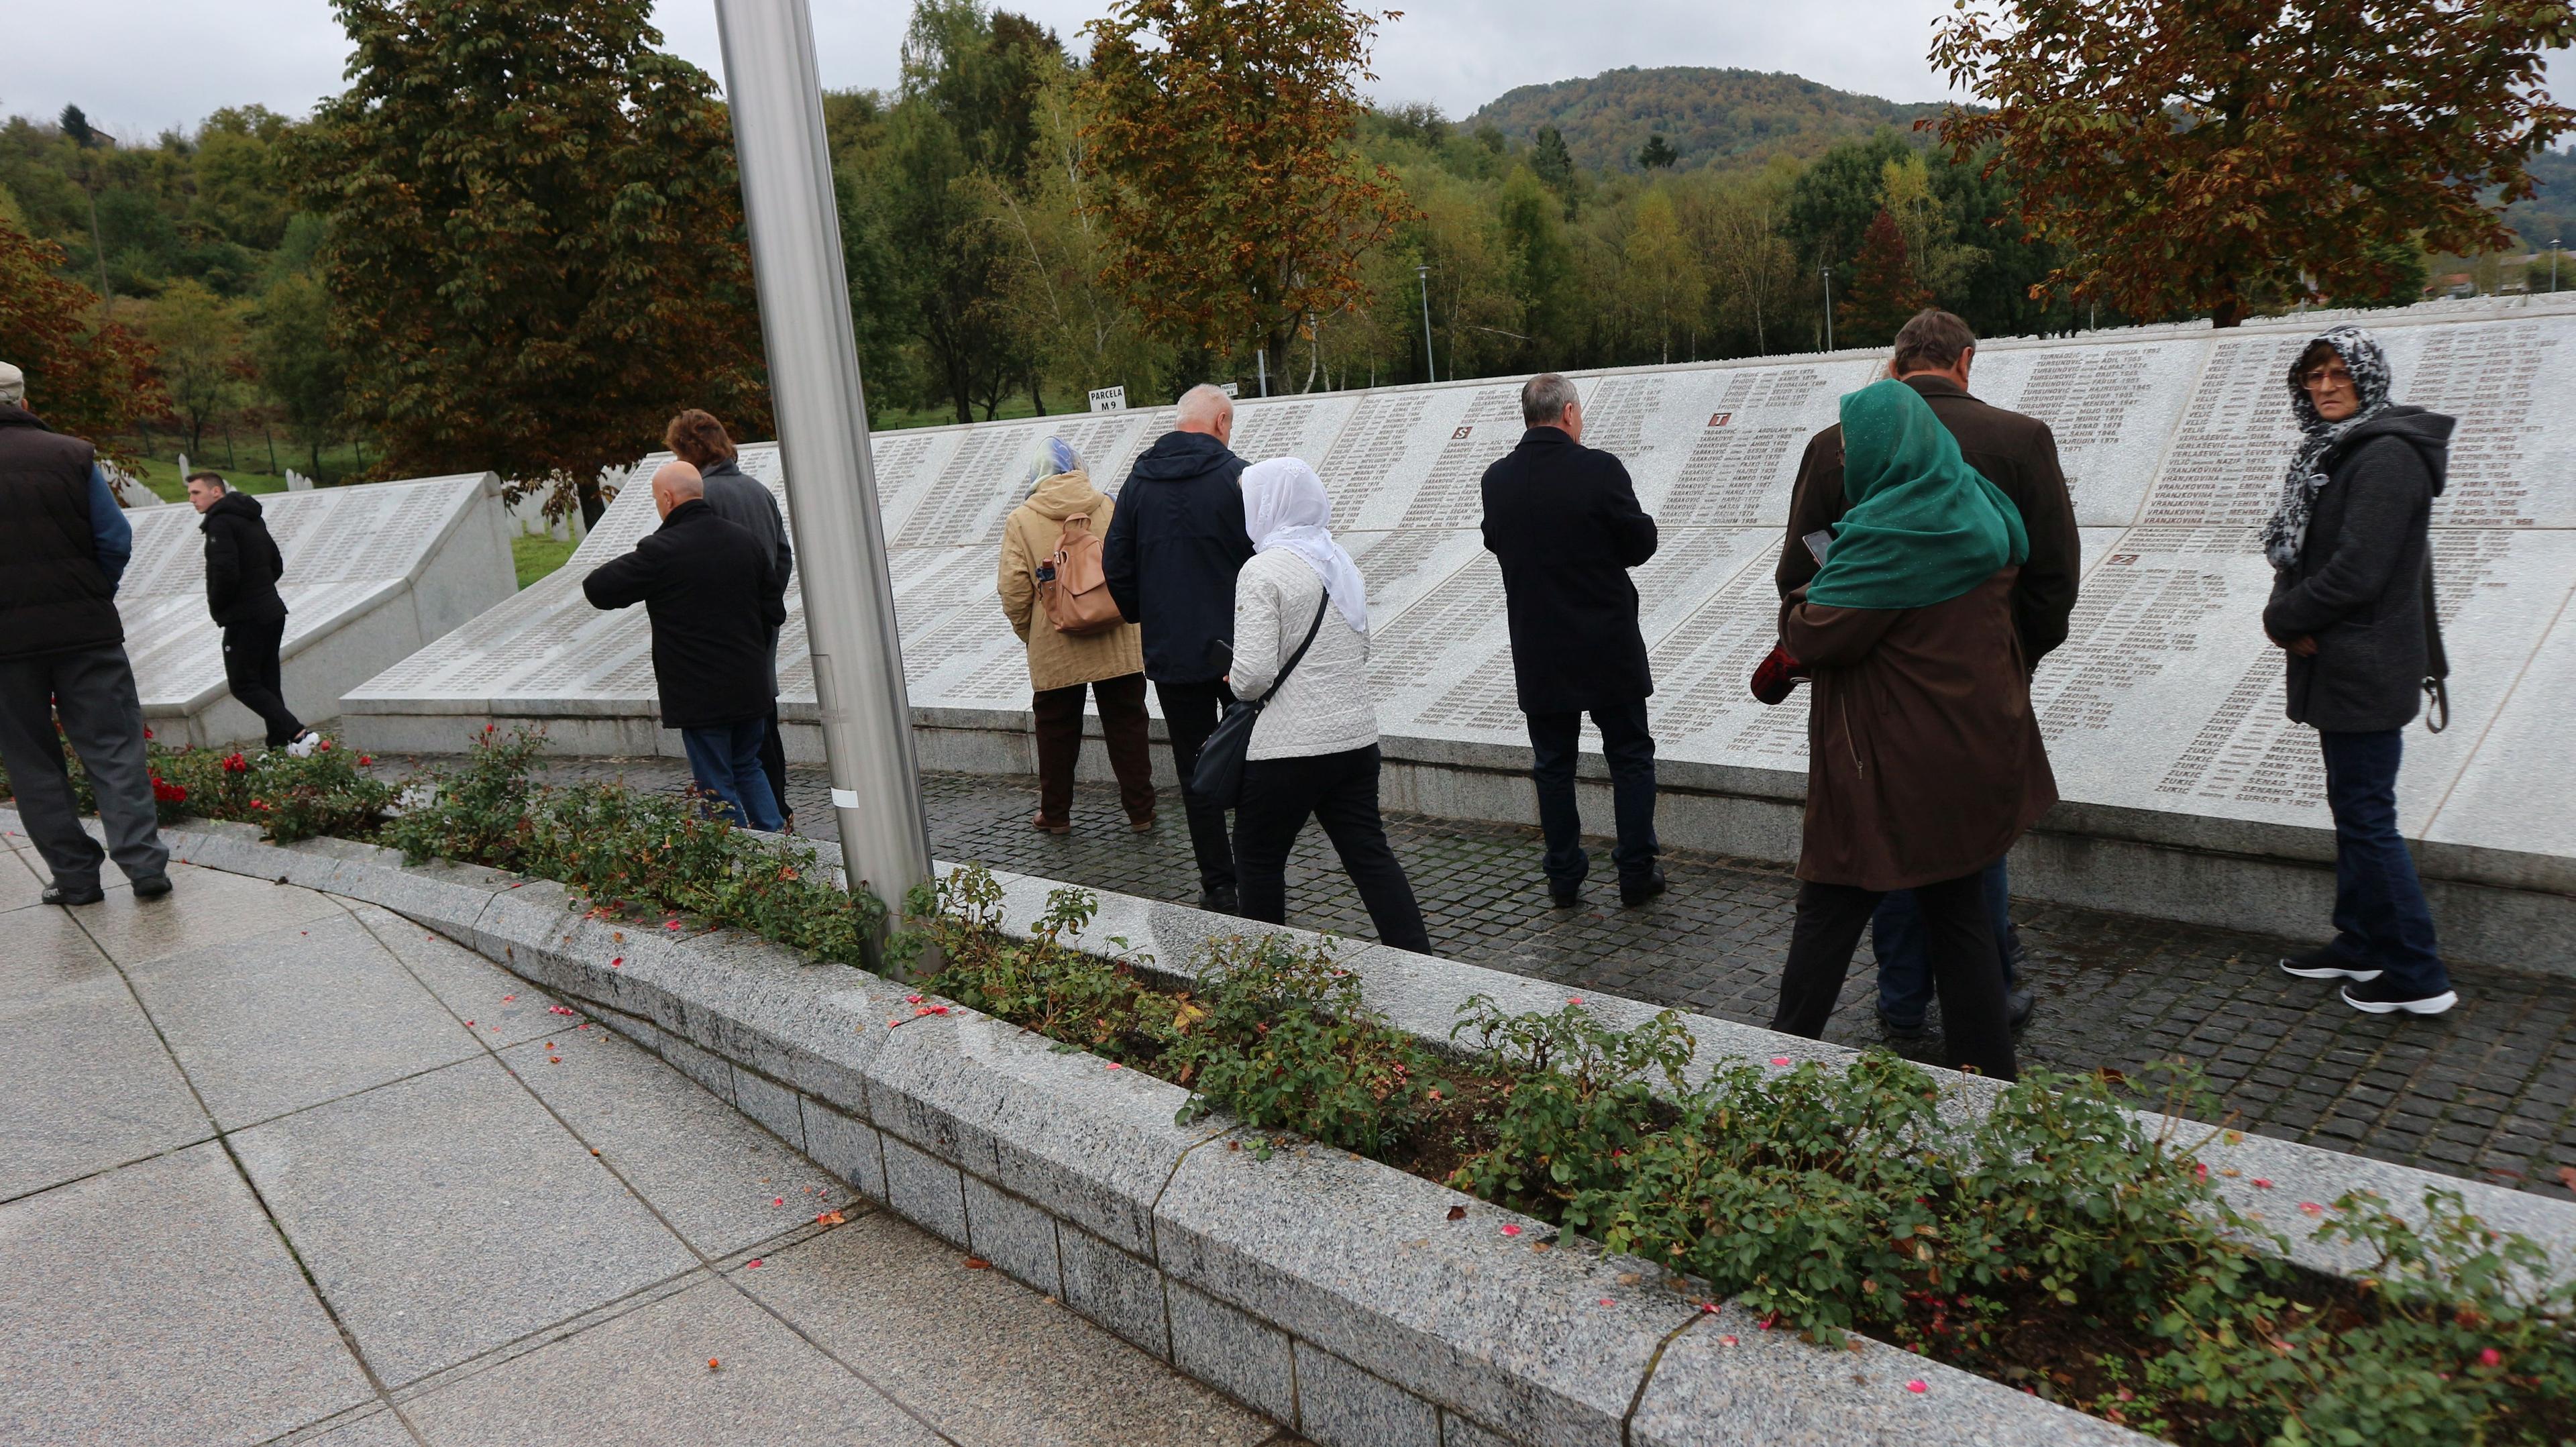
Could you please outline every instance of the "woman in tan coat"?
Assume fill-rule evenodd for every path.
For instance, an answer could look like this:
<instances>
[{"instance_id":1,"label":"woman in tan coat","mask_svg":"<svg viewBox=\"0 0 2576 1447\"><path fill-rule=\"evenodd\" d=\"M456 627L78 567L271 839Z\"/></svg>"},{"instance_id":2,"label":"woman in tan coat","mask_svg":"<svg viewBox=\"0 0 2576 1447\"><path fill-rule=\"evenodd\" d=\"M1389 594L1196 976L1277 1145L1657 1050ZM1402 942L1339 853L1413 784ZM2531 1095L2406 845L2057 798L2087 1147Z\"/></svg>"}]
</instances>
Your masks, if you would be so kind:
<instances>
[{"instance_id":1,"label":"woman in tan coat","mask_svg":"<svg viewBox=\"0 0 2576 1447\"><path fill-rule=\"evenodd\" d=\"M1050 834L1068 834L1074 774L1082 739L1086 685L1098 705L1106 748L1131 828L1142 833L1154 824L1155 796L1148 746L1140 630L1108 611L1109 624L1093 632L1063 632L1050 617L1041 590L1055 584L1058 549L1070 545L1079 571L1086 551L1090 578L1097 580L1098 540L1107 536L1115 502L1092 485L1077 452L1059 437L1042 441L1024 479L1030 494L1006 519L996 584L1005 615L1025 645L1032 687L1041 798L1031 827Z\"/></svg>"},{"instance_id":2,"label":"woman in tan coat","mask_svg":"<svg viewBox=\"0 0 2576 1447\"><path fill-rule=\"evenodd\" d=\"M1963 460L1956 442L1912 388L1883 381L1842 398L1845 492L1851 504L1814 579L1783 602L1782 646L1812 673L1809 780L1796 919L1774 1029L1817 1039L1834 1009L1853 950L1882 893L1912 888L1924 916L1950 1063L2009 1080L2017 1073L2005 992L1980 876L2057 800L2014 626L2011 593L2029 542L2013 502Z\"/></svg>"}]
</instances>

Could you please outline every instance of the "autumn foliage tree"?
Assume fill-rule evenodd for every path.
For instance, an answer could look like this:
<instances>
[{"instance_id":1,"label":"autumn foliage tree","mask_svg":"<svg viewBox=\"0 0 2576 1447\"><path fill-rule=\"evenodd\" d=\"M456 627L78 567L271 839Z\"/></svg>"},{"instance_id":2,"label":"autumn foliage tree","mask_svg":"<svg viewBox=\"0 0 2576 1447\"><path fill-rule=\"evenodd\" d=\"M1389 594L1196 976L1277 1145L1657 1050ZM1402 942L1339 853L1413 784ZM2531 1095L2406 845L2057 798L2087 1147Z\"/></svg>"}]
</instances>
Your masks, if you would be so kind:
<instances>
[{"instance_id":1,"label":"autumn foliage tree","mask_svg":"<svg viewBox=\"0 0 2576 1447\"><path fill-rule=\"evenodd\" d=\"M380 475L491 469L598 513L597 471L652 450L672 412L703 405L747 436L768 431L768 407L729 122L705 72L660 50L646 0L336 0L335 8L354 45L350 90L322 104L298 147L299 201L330 222L321 262L333 302L332 333L351 361L348 410L381 441Z\"/></svg>"},{"instance_id":2,"label":"autumn foliage tree","mask_svg":"<svg viewBox=\"0 0 2576 1447\"><path fill-rule=\"evenodd\" d=\"M1411 211L1392 172L1358 159L1350 144L1377 16L1336 0L1115 0L1107 16L1086 27L1094 42L1086 92L1093 160L1109 184L1099 194L1112 248L1105 276L1153 326L1203 359L1221 362L1247 341L1280 352L1308 319L1356 308L1368 300L1361 262Z\"/></svg>"},{"instance_id":3,"label":"autumn foliage tree","mask_svg":"<svg viewBox=\"0 0 2576 1447\"><path fill-rule=\"evenodd\" d=\"M1957 161L1977 157L2018 182L2020 218L2033 237L2058 245L2064 262L2045 281L2144 319L2195 311L2232 326L2257 305L2305 299L2382 300L2403 283L2412 242L2429 251L2469 254L2509 244L2495 208L2533 194L2528 159L2576 122L2576 114L2547 99L2541 54L2576 35L2570 8L2559 0L1966 0L1936 27L1931 61L1992 109L1950 108L1939 131Z\"/></svg>"},{"instance_id":4,"label":"autumn foliage tree","mask_svg":"<svg viewBox=\"0 0 2576 1447\"><path fill-rule=\"evenodd\" d=\"M55 430L90 441L113 460L128 461L115 442L139 420L157 415L167 404L155 372L154 349L119 323L101 323L99 295L56 274L67 258L61 246L34 239L0 216L0 358L20 367L26 376L27 406Z\"/></svg>"},{"instance_id":5,"label":"autumn foliage tree","mask_svg":"<svg viewBox=\"0 0 2576 1447\"><path fill-rule=\"evenodd\" d=\"M1912 257L1901 228L1888 210L1880 209L1865 234L1844 294L1836 300L1835 317L1843 343L1873 345L1890 341L1908 318L1934 303L1934 295L1918 282Z\"/></svg>"}]
</instances>

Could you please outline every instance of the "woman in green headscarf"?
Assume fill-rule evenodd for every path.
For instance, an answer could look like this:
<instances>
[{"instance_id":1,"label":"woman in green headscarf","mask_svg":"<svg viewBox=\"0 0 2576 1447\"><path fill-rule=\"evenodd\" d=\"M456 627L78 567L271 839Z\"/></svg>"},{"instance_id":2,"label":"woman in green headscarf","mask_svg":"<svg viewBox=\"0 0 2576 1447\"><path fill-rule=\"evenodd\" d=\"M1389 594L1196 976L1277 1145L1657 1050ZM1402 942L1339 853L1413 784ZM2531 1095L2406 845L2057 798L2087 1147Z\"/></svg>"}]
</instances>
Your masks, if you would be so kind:
<instances>
[{"instance_id":1,"label":"woman in green headscarf","mask_svg":"<svg viewBox=\"0 0 2576 1447\"><path fill-rule=\"evenodd\" d=\"M2016 1069L1996 948L1979 878L2056 800L2010 608L2011 587L2029 548L2023 521L2009 498L1964 461L1956 442L1913 388L1886 380L1841 398L1844 492L1850 503L1813 581L1783 601L1782 644L1812 673L1808 784L1797 915L1774 1029L1818 1039L1832 1012L1855 946L1883 892L1911 888L1923 912L1950 1063L2009 1080Z\"/></svg>"}]
</instances>

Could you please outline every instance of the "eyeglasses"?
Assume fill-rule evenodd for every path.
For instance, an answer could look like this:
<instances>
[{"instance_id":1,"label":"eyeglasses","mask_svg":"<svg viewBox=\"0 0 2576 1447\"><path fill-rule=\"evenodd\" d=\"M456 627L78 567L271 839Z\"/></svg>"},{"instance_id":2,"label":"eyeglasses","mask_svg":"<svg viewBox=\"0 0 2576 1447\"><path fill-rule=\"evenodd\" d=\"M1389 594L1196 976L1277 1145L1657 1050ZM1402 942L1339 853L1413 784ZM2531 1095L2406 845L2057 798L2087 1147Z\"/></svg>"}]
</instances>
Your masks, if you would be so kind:
<instances>
[{"instance_id":1,"label":"eyeglasses","mask_svg":"<svg viewBox=\"0 0 2576 1447\"><path fill-rule=\"evenodd\" d=\"M2310 390L2352 386L2354 381L2352 374L2344 365L2331 364L2306 371L2301 378L2303 385Z\"/></svg>"}]
</instances>

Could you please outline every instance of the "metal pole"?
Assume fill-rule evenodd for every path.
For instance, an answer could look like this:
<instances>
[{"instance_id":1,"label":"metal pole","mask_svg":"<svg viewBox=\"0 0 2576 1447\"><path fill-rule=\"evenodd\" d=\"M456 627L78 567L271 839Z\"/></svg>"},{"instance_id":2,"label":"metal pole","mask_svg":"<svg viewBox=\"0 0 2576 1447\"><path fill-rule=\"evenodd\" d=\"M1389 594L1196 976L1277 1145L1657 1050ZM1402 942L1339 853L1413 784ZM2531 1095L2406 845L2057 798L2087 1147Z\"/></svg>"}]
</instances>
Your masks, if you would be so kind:
<instances>
[{"instance_id":1,"label":"metal pole","mask_svg":"<svg viewBox=\"0 0 2576 1447\"><path fill-rule=\"evenodd\" d=\"M1258 392L1262 398L1267 398L1266 341L1257 352Z\"/></svg>"},{"instance_id":2,"label":"metal pole","mask_svg":"<svg viewBox=\"0 0 2576 1447\"><path fill-rule=\"evenodd\" d=\"M1820 275L1823 280L1825 347L1826 352L1834 351L1830 263L1820 263Z\"/></svg>"},{"instance_id":3,"label":"metal pole","mask_svg":"<svg viewBox=\"0 0 2576 1447\"><path fill-rule=\"evenodd\" d=\"M930 877L931 863L852 321L807 0L717 0L716 7L753 264L834 806L848 878L871 888L898 914L907 891Z\"/></svg>"},{"instance_id":4,"label":"metal pole","mask_svg":"<svg viewBox=\"0 0 2576 1447\"><path fill-rule=\"evenodd\" d=\"M2558 289L2558 259L2560 244L2560 238L2553 237L2551 245L2551 265L2550 276L2551 284L2550 289L2553 295Z\"/></svg>"},{"instance_id":5,"label":"metal pole","mask_svg":"<svg viewBox=\"0 0 2576 1447\"><path fill-rule=\"evenodd\" d=\"M1436 382L1436 365L1433 348L1433 336L1430 303L1427 278L1428 264L1417 265L1417 275L1421 285L1426 349L1426 372L1428 381Z\"/></svg>"}]
</instances>

